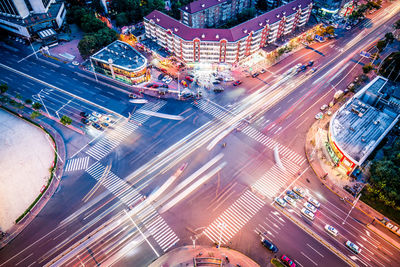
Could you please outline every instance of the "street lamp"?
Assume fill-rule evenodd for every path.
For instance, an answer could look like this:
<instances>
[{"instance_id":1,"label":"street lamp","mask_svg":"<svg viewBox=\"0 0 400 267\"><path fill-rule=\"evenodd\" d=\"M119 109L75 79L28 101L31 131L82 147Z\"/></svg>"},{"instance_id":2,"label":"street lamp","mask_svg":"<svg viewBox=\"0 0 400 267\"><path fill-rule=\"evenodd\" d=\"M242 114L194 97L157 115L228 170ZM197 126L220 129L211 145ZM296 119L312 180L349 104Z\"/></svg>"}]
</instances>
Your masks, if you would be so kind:
<instances>
[{"instance_id":1,"label":"street lamp","mask_svg":"<svg viewBox=\"0 0 400 267\"><path fill-rule=\"evenodd\" d=\"M358 201L361 196L361 192L355 200L354 199L353 205L349 212L342 223L344 225L347 219L354 208Z\"/></svg>"},{"instance_id":2,"label":"street lamp","mask_svg":"<svg viewBox=\"0 0 400 267\"><path fill-rule=\"evenodd\" d=\"M97 83L98 81L98 80L96 72L92 61L91 57L89 57L92 69L96 80Z\"/></svg>"},{"instance_id":3,"label":"street lamp","mask_svg":"<svg viewBox=\"0 0 400 267\"><path fill-rule=\"evenodd\" d=\"M180 71L178 71L178 99L180 100L181 95L180 88L180 80L179 82Z\"/></svg>"},{"instance_id":4,"label":"street lamp","mask_svg":"<svg viewBox=\"0 0 400 267\"><path fill-rule=\"evenodd\" d=\"M222 233L224 226L225 228L225 223L223 222L219 224L220 229L220 233L218 245L218 248L220 248L222 237Z\"/></svg>"},{"instance_id":5,"label":"street lamp","mask_svg":"<svg viewBox=\"0 0 400 267\"><path fill-rule=\"evenodd\" d=\"M51 142L49 134L46 134L46 138L49 143L53 149L57 156L59 160L63 163L64 163L60 156L55 148L55 145ZM57 179L57 176L56 177Z\"/></svg>"},{"instance_id":6,"label":"street lamp","mask_svg":"<svg viewBox=\"0 0 400 267\"><path fill-rule=\"evenodd\" d=\"M39 98L42 103L42 104L44 107L49 117L51 117L48 110L47 109L46 105L45 105L43 100L40 94L41 94L43 90L42 88L38 94L37 94Z\"/></svg>"}]
</instances>

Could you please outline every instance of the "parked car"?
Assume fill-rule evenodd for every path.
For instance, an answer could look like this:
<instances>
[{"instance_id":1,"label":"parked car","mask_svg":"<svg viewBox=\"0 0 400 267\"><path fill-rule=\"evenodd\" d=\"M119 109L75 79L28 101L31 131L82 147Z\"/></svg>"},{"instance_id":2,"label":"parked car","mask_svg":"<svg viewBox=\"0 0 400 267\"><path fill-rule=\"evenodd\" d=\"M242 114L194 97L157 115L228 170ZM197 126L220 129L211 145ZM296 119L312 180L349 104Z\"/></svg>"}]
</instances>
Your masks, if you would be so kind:
<instances>
[{"instance_id":1,"label":"parked car","mask_svg":"<svg viewBox=\"0 0 400 267\"><path fill-rule=\"evenodd\" d=\"M102 130L102 127L97 123L93 122L92 125L95 129L100 130Z\"/></svg>"},{"instance_id":2,"label":"parked car","mask_svg":"<svg viewBox=\"0 0 400 267\"><path fill-rule=\"evenodd\" d=\"M361 252L360 248L356 245L350 241L349 240L346 242L346 246L355 253L358 254Z\"/></svg>"},{"instance_id":3,"label":"parked car","mask_svg":"<svg viewBox=\"0 0 400 267\"><path fill-rule=\"evenodd\" d=\"M256 72L252 74L252 77L255 78L260 74L257 72Z\"/></svg>"},{"instance_id":4,"label":"parked car","mask_svg":"<svg viewBox=\"0 0 400 267\"><path fill-rule=\"evenodd\" d=\"M323 114L324 113L320 112L315 115L315 119L318 120L322 119L323 115Z\"/></svg>"},{"instance_id":5,"label":"parked car","mask_svg":"<svg viewBox=\"0 0 400 267\"><path fill-rule=\"evenodd\" d=\"M168 88L170 87L166 84L163 84L159 86L162 88Z\"/></svg>"},{"instance_id":6,"label":"parked car","mask_svg":"<svg viewBox=\"0 0 400 267\"><path fill-rule=\"evenodd\" d=\"M84 118L87 118L91 115L87 112L80 112L80 116Z\"/></svg>"},{"instance_id":7,"label":"parked car","mask_svg":"<svg viewBox=\"0 0 400 267\"><path fill-rule=\"evenodd\" d=\"M225 89L221 87L217 87L213 89L213 91L218 93L219 92L223 92L224 90Z\"/></svg>"},{"instance_id":8,"label":"parked car","mask_svg":"<svg viewBox=\"0 0 400 267\"><path fill-rule=\"evenodd\" d=\"M308 66L311 67L314 63L314 61L312 60L308 62Z\"/></svg>"},{"instance_id":9,"label":"parked car","mask_svg":"<svg viewBox=\"0 0 400 267\"><path fill-rule=\"evenodd\" d=\"M215 81L213 81L214 86L215 85L219 85L221 82L217 80Z\"/></svg>"},{"instance_id":10,"label":"parked car","mask_svg":"<svg viewBox=\"0 0 400 267\"><path fill-rule=\"evenodd\" d=\"M155 88L161 87L157 84L154 84L150 87Z\"/></svg>"},{"instance_id":11,"label":"parked car","mask_svg":"<svg viewBox=\"0 0 400 267\"><path fill-rule=\"evenodd\" d=\"M223 79L225 80L223 81L228 82L233 81L235 80L231 77L227 77Z\"/></svg>"},{"instance_id":12,"label":"parked car","mask_svg":"<svg viewBox=\"0 0 400 267\"><path fill-rule=\"evenodd\" d=\"M240 85L242 82L243 81L238 80L234 82L233 85L236 86Z\"/></svg>"},{"instance_id":13,"label":"parked car","mask_svg":"<svg viewBox=\"0 0 400 267\"><path fill-rule=\"evenodd\" d=\"M317 208L310 203L309 202L305 202L307 203L304 203L304 207L313 213L316 213L317 212Z\"/></svg>"},{"instance_id":14,"label":"parked car","mask_svg":"<svg viewBox=\"0 0 400 267\"><path fill-rule=\"evenodd\" d=\"M279 205L284 208L284 206L285 208L287 204L286 203L283 199L279 198L275 198L275 202Z\"/></svg>"},{"instance_id":15,"label":"parked car","mask_svg":"<svg viewBox=\"0 0 400 267\"><path fill-rule=\"evenodd\" d=\"M191 82L193 82L193 78L189 76L186 76L185 79Z\"/></svg>"},{"instance_id":16,"label":"parked car","mask_svg":"<svg viewBox=\"0 0 400 267\"><path fill-rule=\"evenodd\" d=\"M356 192L353 188L348 185L346 185L342 188L345 190L349 193L354 196L356 193Z\"/></svg>"},{"instance_id":17,"label":"parked car","mask_svg":"<svg viewBox=\"0 0 400 267\"><path fill-rule=\"evenodd\" d=\"M311 69L310 72L313 73L318 69L315 67Z\"/></svg>"},{"instance_id":18,"label":"parked car","mask_svg":"<svg viewBox=\"0 0 400 267\"><path fill-rule=\"evenodd\" d=\"M153 86L153 84L151 83L147 84L146 83L145 87L149 88Z\"/></svg>"},{"instance_id":19,"label":"parked car","mask_svg":"<svg viewBox=\"0 0 400 267\"><path fill-rule=\"evenodd\" d=\"M92 122L96 123L99 122L99 118L92 115L87 118Z\"/></svg>"},{"instance_id":20,"label":"parked car","mask_svg":"<svg viewBox=\"0 0 400 267\"><path fill-rule=\"evenodd\" d=\"M106 122L102 122L104 123L101 123L101 127L102 126L106 128L110 127L108 126L110 125Z\"/></svg>"},{"instance_id":21,"label":"parked car","mask_svg":"<svg viewBox=\"0 0 400 267\"><path fill-rule=\"evenodd\" d=\"M265 68L264 70L263 68L260 72L260 74L262 74L266 72Z\"/></svg>"},{"instance_id":22,"label":"parked car","mask_svg":"<svg viewBox=\"0 0 400 267\"><path fill-rule=\"evenodd\" d=\"M97 112L93 111L92 114L92 116L99 118L101 117L101 114Z\"/></svg>"},{"instance_id":23,"label":"parked car","mask_svg":"<svg viewBox=\"0 0 400 267\"><path fill-rule=\"evenodd\" d=\"M165 76L166 75L162 73L158 76L158 80L162 80Z\"/></svg>"},{"instance_id":24,"label":"parked car","mask_svg":"<svg viewBox=\"0 0 400 267\"><path fill-rule=\"evenodd\" d=\"M333 226L326 224L324 228L328 233L336 237L338 234L338 232Z\"/></svg>"},{"instance_id":25,"label":"parked car","mask_svg":"<svg viewBox=\"0 0 400 267\"><path fill-rule=\"evenodd\" d=\"M134 99L137 98L137 95L136 95L132 93L130 93L129 96L130 99Z\"/></svg>"},{"instance_id":26,"label":"parked car","mask_svg":"<svg viewBox=\"0 0 400 267\"><path fill-rule=\"evenodd\" d=\"M300 197L292 191L290 190L289 189L286 193L287 195L294 199L299 199Z\"/></svg>"},{"instance_id":27,"label":"parked car","mask_svg":"<svg viewBox=\"0 0 400 267\"><path fill-rule=\"evenodd\" d=\"M165 69L163 68L159 69L161 70L161 72L165 73L169 72Z\"/></svg>"},{"instance_id":28,"label":"parked car","mask_svg":"<svg viewBox=\"0 0 400 267\"><path fill-rule=\"evenodd\" d=\"M163 82L167 84L168 84L172 82L173 79L171 78L173 77L167 76L167 79Z\"/></svg>"},{"instance_id":29,"label":"parked car","mask_svg":"<svg viewBox=\"0 0 400 267\"><path fill-rule=\"evenodd\" d=\"M262 236L261 241L262 245L266 247L269 250L274 253L277 253L279 250L276 245L275 245L270 241L266 239L263 237Z\"/></svg>"},{"instance_id":30,"label":"parked car","mask_svg":"<svg viewBox=\"0 0 400 267\"><path fill-rule=\"evenodd\" d=\"M296 265L288 256L284 255L281 256L281 261L287 266L292 267L296 267Z\"/></svg>"},{"instance_id":31,"label":"parked car","mask_svg":"<svg viewBox=\"0 0 400 267\"><path fill-rule=\"evenodd\" d=\"M81 122L86 125L90 124L92 122L87 118L81 118Z\"/></svg>"},{"instance_id":32,"label":"parked car","mask_svg":"<svg viewBox=\"0 0 400 267\"><path fill-rule=\"evenodd\" d=\"M323 104L320 109L322 111L326 110L328 107L328 105L327 104Z\"/></svg>"},{"instance_id":33,"label":"parked car","mask_svg":"<svg viewBox=\"0 0 400 267\"><path fill-rule=\"evenodd\" d=\"M223 78L222 77L218 77L215 79L221 82L223 81Z\"/></svg>"},{"instance_id":34,"label":"parked car","mask_svg":"<svg viewBox=\"0 0 400 267\"><path fill-rule=\"evenodd\" d=\"M314 213L309 210L305 208L302 208L301 213L306 217L311 220L314 220L315 216Z\"/></svg>"}]
</instances>

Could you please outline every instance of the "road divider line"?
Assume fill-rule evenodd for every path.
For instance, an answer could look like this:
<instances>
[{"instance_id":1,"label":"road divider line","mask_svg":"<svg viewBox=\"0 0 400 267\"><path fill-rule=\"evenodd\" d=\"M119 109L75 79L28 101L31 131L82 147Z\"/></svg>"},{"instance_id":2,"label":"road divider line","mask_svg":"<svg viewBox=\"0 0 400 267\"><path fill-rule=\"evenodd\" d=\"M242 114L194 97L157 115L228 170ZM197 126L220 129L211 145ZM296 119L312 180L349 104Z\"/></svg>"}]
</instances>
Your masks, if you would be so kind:
<instances>
[{"instance_id":1,"label":"road divider line","mask_svg":"<svg viewBox=\"0 0 400 267\"><path fill-rule=\"evenodd\" d=\"M307 242L307 246L308 246L313 250L319 255L324 258L324 255L322 254L314 248L309 244Z\"/></svg>"}]
</instances>

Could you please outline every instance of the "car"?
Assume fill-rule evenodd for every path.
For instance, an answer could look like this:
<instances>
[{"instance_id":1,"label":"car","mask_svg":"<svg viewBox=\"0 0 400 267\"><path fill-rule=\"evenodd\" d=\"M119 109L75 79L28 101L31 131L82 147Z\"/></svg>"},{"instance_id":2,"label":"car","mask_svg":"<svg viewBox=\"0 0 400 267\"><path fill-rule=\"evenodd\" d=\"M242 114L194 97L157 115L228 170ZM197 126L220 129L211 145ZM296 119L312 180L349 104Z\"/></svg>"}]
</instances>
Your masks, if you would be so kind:
<instances>
[{"instance_id":1,"label":"car","mask_svg":"<svg viewBox=\"0 0 400 267\"><path fill-rule=\"evenodd\" d=\"M287 266L292 267L296 267L296 265L289 257L284 254L281 257L281 261Z\"/></svg>"},{"instance_id":2,"label":"car","mask_svg":"<svg viewBox=\"0 0 400 267\"><path fill-rule=\"evenodd\" d=\"M307 66L308 65L301 65L299 69L299 71L303 71L306 70Z\"/></svg>"},{"instance_id":3,"label":"car","mask_svg":"<svg viewBox=\"0 0 400 267\"><path fill-rule=\"evenodd\" d=\"M170 76L167 75L165 76L161 79L161 82L165 82L168 78Z\"/></svg>"},{"instance_id":4,"label":"car","mask_svg":"<svg viewBox=\"0 0 400 267\"><path fill-rule=\"evenodd\" d=\"M311 220L314 220L315 216L314 213L309 210L305 208L302 208L301 213L306 217Z\"/></svg>"},{"instance_id":5,"label":"car","mask_svg":"<svg viewBox=\"0 0 400 267\"><path fill-rule=\"evenodd\" d=\"M166 77L164 73L162 73L158 76L158 80L161 80L165 78Z\"/></svg>"},{"instance_id":6,"label":"car","mask_svg":"<svg viewBox=\"0 0 400 267\"><path fill-rule=\"evenodd\" d=\"M225 89L221 87L217 87L212 90L215 92L223 92L224 90Z\"/></svg>"},{"instance_id":7,"label":"car","mask_svg":"<svg viewBox=\"0 0 400 267\"><path fill-rule=\"evenodd\" d=\"M277 253L279 250L276 245L275 245L270 241L262 237L261 240L262 245L266 247L269 250L274 253Z\"/></svg>"},{"instance_id":8,"label":"car","mask_svg":"<svg viewBox=\"0 0 400 267\"><path fill-rule=\"evenodd\" d=\"M76 61L72 61L72 65L78 66L79 64L80 63Z\"/></svg>"},{"instance_id":9,"label":"car","mask_svg":"<svg viewBox=\"0 0 400 267\"><path fill-rule=\"evenodd\" d=\"M130 93L129 96L130 99L134 99L137 98L137 95L136 95L132 93Z\"/></svg>"},{"instance_id":10,"label":"car","mask_svg":"<svg viewBox=\"0 0 400 267\"><path fill-rule=\"evenodd\" d=\"M327 104L323 104L320 109L322 111L326 110L328 107L328 105Z\"/></svg>"},{"instance_id":11,"label":"car","mask_svg":"<svg viewBox=\"0 0 400 267\"><path fill-rule=\"evenodd\" d=\"M310 203L309 202L305 202L303 206L307 209L313 213L316 213L317 212L317 208Z\"/></svg>"},{"instance_id":12,"label":"car","mask_svg":"<svg viewBox=\"0 0 400 267\"><path fill-rule=\"evenodd\" d=\"M218 77L215 79L221 82L224 80L222 77Z\"/></svg>"},{"instance_id":13,"label":"car","mask_svg":"<svg viewBox=\"0 0 400 267\"><path fill-rule=\"evenodd\" d=\"M356 192L353 188L348 185L346 185L342 188L345 190L349 193L354 196L356 193Z\"/></svg>"},{"instance_id":14,"label":"car","mask_svg":"<svg viewBox=\"0 0 400 267\"><path fill-rule=\"evenodd\" d=\"M110 127L108 126L110 125L106 122L102 122L101 125L102 126L106 128Z\"/></svg>"},{"instance_id":15,"label":"car","mask_svg":"<svg viewBox=\"0 0 400 267\"><path fill-rule=\"evenodd\" d=\"M217 85L221 83L221 82L217 80L212 82L214 83L212 84Z\"/></svg>"},{"instance_id":16,"label":"car","mask_svg":"<svg viewBox=\"0 0 400 267\"><path fill-rule=\"evenodd\" d=\"M318 69L315 67L311 69L310 72L313 73Z\"/></svg>"},{"instance_id":17,"label":"car","mask_svg":"<svg viewBox=\"0 0 400 267\"><path fill-rule=\"evenodd\" d=\"M99 118L91 115L91 116L87 118L92 122L96 123L99 122Z\"/></svg>"},{"instance_id":18,"label":"car","mask_svg":"<svg viewBox=\"0 0 400 267\"><path fill-rule=\"evenodd\" d=\"M265 68L264 70L263 68L260 72L260 74L262 74L266 72Z\"/></svg>"},{"instance_id":19,"label":"car","mask_svg":"<svg viewBox=\"0 0 400 267\"><path fill-rule=\"evenodd\" d=\"M333 107L334 105L334 101L330 101L329 106L329 107Z\"/></svg>"},{"instance_id":20,"label":"car","mask_svg":"<svg viewBox=\"0 0 400 267\"><path fill-rule=\"evenodd\" d=\"M256 72L251 75L253 78L256 78L259 74L260 73Z\"/></svg>"},{"instance_id":21,"label":"car","mask_svg":"<svg viewBox=\"0 0 400 267\"><path fill-rule=\"evenodd\" d=\"M190 98L194 96L192 92L184 92L181 96L184 98Z\"/></svg>"},{"instance_id":22,"label":"car","mask_svg":"<svg viewBox=\"0 0 400 267\"><path fill-rule=\"evenodd\" d=\"M185 79L191 82L193 82L193 78L189 76L186 76Z\"/></svg>"},{"instance_id":23,"label":"car","mask_svg":"<svg viewBox=\"0 0 400 267\"><path fill-rule=\"evenodd\" d=\"M338 234L337 228L336 230L333 226L326 224L324 228L328 233L336 237Z\"/></svg>"},{"instance_id":24,"label":"car","mask_svg":"<svg viewBox=\"0 0 400 267\"><path fill-rule=\"evenodd\" d=\"M235 80L231 77L227 77L223 79L225 80L223 81L228 82L233 81Z\"/></svg>"},{"instance_id":25,"label":"car","mask_svg":"<svg viewBox=\"0 0 400 267\"><path fill-rule=\"evenodd\" d=\"M163 82L167 84L168 84L172 82L173 78L172 80L172 77L168 76L168 78Z\"/></svg>"},{"instance_id":26,"label":"car","mask_svg":"<svg viewBox=\"0 0 400 267\"><path fill-rule=\"evenodd\" d=\"M286 203L283 199L279 198L275 198L275 202L279 205L284 208L285 206L286 208Z\"/></svg>"},{"instance_id":27,"label":"car","mask_svg":"<svg viewBox=\"0 0 400 267\"><path fill-rule=\"evenodd\" d=\"M312 60L308 62L308 66L311 67L314 63L314 61Z\"/></svg>"},{"instance_id":28,"label":"car","mask_svg":"<svg viewBox=\"0 0 400 267\"><path fill-rule=\"evenodd\" d=\"M287 195L283 196L283 198L288 204L293 205L295 204L295 199L294 199L291 197Z\"/></svg>"},{"instance_id":29,"label":"car","mask_svg":"<svg viewBox=\"0 0 400 267\"><path fill-rule=\"evenodd\" d=\"M159 86L162 88L168 88L170 87L166 84L163 84Z\"/></svg>"},{"instance_id":30,"label":"car","mask_svg":"<svg viewBox=\"0 0 400 267\"><path fill-rule=\"evenodd\" d=\"M333 115L332 114L332 111L328 110L326 114L329 116Z\"/></svg>"},{"instance_id":31,"label":"car","mask_svg":"<svg viewBox=\"0 0 400 267\"><path fill-rule=\"evenodd\" d=\"M305 192L303 188L299 187L294 187L293 190L293 192L297 193L300 197L304 197Z\"/></svg>"},{"instance_id":32,"label":"car","mask_svg":"<svg viewBox=\"0 0 400 267\"><path fill-rule=\"evenodd\" d=\"M297 63L299 64L296 64L295 68L298 69L303 65L301 63Z\"/></svg>"},{"instance_id":33,"label":"car","mask_svg":"<svg viewBox=\"0 0 400 267\"><path fill-rule=\"evenodd\" d=\"M90 117L90 114L87 112L80 112L80 116L84 118L86 118Z\"/></svg>"},{"instance_id":34,"label":"car","mask_svg":"<svg viewBox=\"0 0 400 267\"><path fill-rule=\"evenodd\" d=\"M91 121L87 118L82 118L81 121L83 124L87 125L91 123Z\"/></svg>"},{"instance_id":35,"label":"car","mask_svg":"<svg viewBox=\"0 0 400 267\"><path fill-rule=\"evenodd\" d=\"M149 88L153 86L153 84L151 83L147 84L146 83L145 87Z\"/></svg>"},{"instance_id":36,"label":"car","mask_svg":"<svg viewBox=\"0 0 400 267\"><path fill-rule=\"evenodd\" d=\"M287 195L293 199L299 199L299 196L292 191L290 190L289 189L286 193Z\"/></svg>"},{"instance_id":37,"label":"car","mask_svg":"<svg viewBox=\"0 0 400 267\"><path fill-rule=\"evenodd\" d=\"M349 30L351 29L351 28L350 24L349 26L348 26L344 29Z\"/></svg>"},{"instance_id":38,"label":"car","mask_svg":"<svg viewBox=\"0 0 400 267\"><path fill-rule=\"evenodd\" d=\"M165 69L163 68L159 69L161 70L161 72L165 73L169 72Z\"/></svg>"},{"instance_id":39,"label":"car","mask_svg":"<svg viewBox=\"0 0 400 267\"><path fill-rule=\"evenodd\" d=\"M320 112L315 115L315 119L318 120L322 119L323 115L323 114L324 113Z\"/></svg>"},{"instance_id":40,"label":"car","mask_svg":"<svg viewBox=\"0 0 400 267\"><path fill-rule=\"evenodd\" d=\"M236 86L240 85L242 82L243 81L238 80L234 82L233 85Z\"/></svg>"},{"instance_id":41,"label":"car","mask_svg":"<svg viewBox=\"0 0 400 267\"><path fill-rule=\"evenodd\" d=\"M94 116L98 118L102 117L101 116L101 114L97 112L93 111L92 114L92 116Z\"/></svg>"},{"instance_id":42,"label":"car","mask_svg":"<svg viewBox=\"0 0 400 267\"><path fill-rule=\"evenodd\" d=\"M102 127L97 123L93 122L92 125L95 129L100 130L102 130Z\"/></svg>"},{"instance_id":43,"label":"car","mask_svg":"<svg viewBox=\"0 0 400 267\"><path fill-rule=\"evenodd\" d=\"M186 81L182 80L180 82L184 87L188 87L188 85Z\"/></svg>"},{"instance_id":44,"label":"car","mask_svg":"<svg viewBox=\"0 0 400 267\"><path fill-rule=\"evenodd\" d=\"M355 253L358 254L361 252L360 248L356 245L350 241L349 240L346 242L346 246Z\"/></svg>"},{"instance_id":45,"label":"car","mask_svg":"<svg viewBox=\"0 0 400 267\"><path fill-rule=\"evenodd\" d=\"M320 203L314 198L310 196L308 199L309 204L310 203L317 208L321 207L320 206Z\"/></svg>"}]
</instances>

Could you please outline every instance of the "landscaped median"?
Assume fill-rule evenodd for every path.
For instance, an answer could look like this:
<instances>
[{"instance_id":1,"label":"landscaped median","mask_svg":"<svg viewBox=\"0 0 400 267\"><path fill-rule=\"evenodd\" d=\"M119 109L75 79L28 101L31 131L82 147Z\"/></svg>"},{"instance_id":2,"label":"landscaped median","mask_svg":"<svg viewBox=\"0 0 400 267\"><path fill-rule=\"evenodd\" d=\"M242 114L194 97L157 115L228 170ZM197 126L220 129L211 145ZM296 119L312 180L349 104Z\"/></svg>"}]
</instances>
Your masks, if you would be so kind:
<instances>
[{"instance_id":1,"label":"landscaped median","mask_svg":"<svg viewBox=\"0 0 400 267\"><path fill-rule=\"evenodd\" d=\"M285 265L277 259L276 258L272 258L271 261L272 265L276 267L285 267Z\"/></svg>"}]
</instances>

